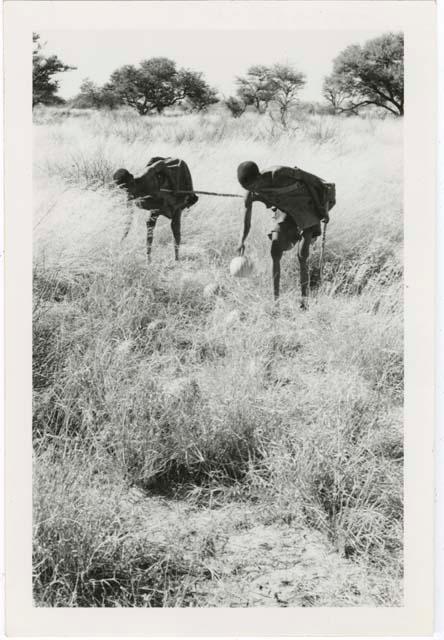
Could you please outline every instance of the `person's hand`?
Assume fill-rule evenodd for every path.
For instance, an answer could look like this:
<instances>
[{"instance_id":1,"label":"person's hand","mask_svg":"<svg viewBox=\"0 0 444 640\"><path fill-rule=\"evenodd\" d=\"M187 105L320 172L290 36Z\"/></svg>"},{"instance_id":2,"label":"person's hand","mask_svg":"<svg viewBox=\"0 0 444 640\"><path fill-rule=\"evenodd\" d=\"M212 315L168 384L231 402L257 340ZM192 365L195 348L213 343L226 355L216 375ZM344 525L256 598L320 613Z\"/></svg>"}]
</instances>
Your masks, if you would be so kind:
<instances>
[{"instance_id":1,"label":"person's hand","mask_svg":"<svg viewBox=\"0 0 444 640\"><path fill-rule=\"evenodd\" d=\"M243 256L245 251L245 245L242 243L237 250L239 256Z\"/></svg>"},{"instance_id":2,"label":"person's hand","mask_svg":"<svg viewBox=\"0 0 444 640\"><path fill-rule=\"evenodd\" d=\"M327 224L329 221L329 214L327 213L325 213L323 218L322 220Z\"/></svg>"}]
</instances>

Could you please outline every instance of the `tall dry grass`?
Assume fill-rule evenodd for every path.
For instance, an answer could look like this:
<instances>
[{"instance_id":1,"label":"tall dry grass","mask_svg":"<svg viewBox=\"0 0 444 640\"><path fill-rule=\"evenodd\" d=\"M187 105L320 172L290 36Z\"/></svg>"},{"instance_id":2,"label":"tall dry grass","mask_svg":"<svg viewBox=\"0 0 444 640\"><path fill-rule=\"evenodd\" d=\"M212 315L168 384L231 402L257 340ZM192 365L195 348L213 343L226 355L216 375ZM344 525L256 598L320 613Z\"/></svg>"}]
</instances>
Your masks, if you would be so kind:
<instances>
[{"instance_id":1,"label":"tall dry grass","mask_svg":"<svg viewBox=\"0 0 444 640\"><path fill-rule=\"evenodd\" d=\"M249 114L235 120L222 115L141 118L128 112L71 114L45 109L36 114L34 153L34 450L35 596L37 604L61 606L179 606L206 605L196 586L202 580L210 591L214 577L206 563L210 533L203 528L195 542L196 514L206 510L254 507L257 520L319 530L341 557L354 564L372 587L366 595L322 595L319 604L399 604L402 571L403 349L402 300L402 123L390 120L306 116L285 132L269 119ZM278 311L271 302L267 211L257 204L247 248L258 267L249 281L230 281L226 268L238 244L243 201L203 197L183 218L183 261L175 265L168 221L161 219L156 228L153 265L146 267L144 216L109 185L113 170L124 166L138 175L152 155L177 155L189 163L197 189L237 192L236 165L248 158L263 166L277 163L296 164L337 184L338 202L328 227L325 278L306 313L299 312L297 259L290 252L284 259L283 294ZM161 534L146 523L166 515L133 508L127 498L134 486L145 496L176 496L185 511L172 518ZM220 296L204 297L203 288L212 281L220 285ZM127 215L133 219L130 235L120 243ZM314 283L319 249L315 244L312 261Z\"/></svg>"}]
</instances>

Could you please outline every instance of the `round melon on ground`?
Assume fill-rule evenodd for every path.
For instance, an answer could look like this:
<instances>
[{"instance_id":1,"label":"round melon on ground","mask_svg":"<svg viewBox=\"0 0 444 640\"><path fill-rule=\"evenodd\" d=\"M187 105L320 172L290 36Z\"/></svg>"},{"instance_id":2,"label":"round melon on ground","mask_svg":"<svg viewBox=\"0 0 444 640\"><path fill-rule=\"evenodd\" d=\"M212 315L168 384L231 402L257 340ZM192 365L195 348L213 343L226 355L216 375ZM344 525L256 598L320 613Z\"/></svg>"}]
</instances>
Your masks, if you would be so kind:
<instances>
[{"instance_id":1,"label":"round melon on ground","mask_svg":"<svg viewBox=\"0 0 444 640\"><path fill-rule=\"evenodd\" d=\"M230 266L230 272L233 277L248 277L252 272L254 268L253 262L249 257L245 256L237 256L231 261Z\"/></svg>"},{"instance_id":2,"label":"round melon on ground","mask_svg":"<svg viewBox=\"0 0 444 640\"><path fill-rule=\"evenodd\" d=\"M220 294L221 292L221 286L216 282L211 282L205 286L203 292L203 296L206 298L211 298Z\"/></svg>"}]
</instances>

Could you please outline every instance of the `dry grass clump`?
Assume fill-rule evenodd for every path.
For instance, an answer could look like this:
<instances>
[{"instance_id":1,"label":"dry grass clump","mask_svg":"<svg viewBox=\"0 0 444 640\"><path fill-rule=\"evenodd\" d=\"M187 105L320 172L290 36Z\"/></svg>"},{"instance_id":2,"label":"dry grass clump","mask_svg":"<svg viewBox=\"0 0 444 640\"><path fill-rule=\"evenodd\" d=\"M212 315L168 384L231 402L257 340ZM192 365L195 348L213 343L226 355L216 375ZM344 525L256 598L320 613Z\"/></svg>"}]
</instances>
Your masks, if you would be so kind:
<instances>
[{"instance_id":1,"label":"dry grass clump","mask_svg":"<svg viewBox=\"0 0 444 640\"><path fill-rule=\"evenodd\" d=\"M205 606L217 577L219 587L231 581L207 563L207 557L225 557L222 542L234 535L233 508L252 509L255 517L242 527L265 526L314 529L345 563L340 570L359 572L361 584L374 585L352 596L353 603L398 604L402 571L402 413L403 381L401 181L400 131L398 122L308 117L288 134L269 129L270 120L249 115L233 121L222 115L140 118L128 113L89 113L81 117L48 117L41 112L35 132L34 329L35 573L34 586L37 605L79 606ZM278 309L271 302L268 223L260 204L255 211L247 250L257 266L252 277L241 282L229 278L228 268L241 228L242 201L203 198L184 216L182 261L175 265L169 223L161 219L156 226L152 265L146 267L144 214L109 185L112 171L122 165L139 174L151 155L178 155L190 164L196 188L237 192L235 165L248 157L264 166L278 162L297 164L337 183L338 199L328 230L324 285L314 289L310 310L300 313L297 260L293 252L283 258L283 294ZM171 516L172 539L147 531L151 499L159 493L191 509L182 538L177 532L182 515ZM351 602L347 578L339 578L341 595L332 597L331 582L309 600L313 605ZM210 534L199 518L202 513L212 517L215 505L222 514ZM144 506L132 511L126 500L133 487L142 492ZM315 286L319 243L313 246L312 273ZM128 238L120 242L128 219L133 220ZM208 284L213 294L204 296Z\"/></svg>"},{"instance_id":2,"label":"dry grass clump","mask_svg":"<svg viewBox=\"0 0 444 640\"><path fill-rule=\"evenodd\" d=\"M193 586L197 578L202 576L202 569L195 559L185 558L178 548L168 544L168 540L161 541L140 530L131 505L125 501L126 492L112 465L99 463L77 450L62 454L59 447L51 446L40 454L39 464L35 464L34 485L34 524L33 580L35 602L41 606L99 607L132 606L144 607L175 606L187 606L193 602Z\"/></svg>"},{"instance_id":3,"label":"dry grass clump","mask_svg":"<svg viewBox=\"0 0 444 640\"><path fill-rule=\"evenodd\" d=\"M150 484L160 476L175 476L187 473L192 477L214 468L238 477L254 450L254 425L262 420L259 414L249 415L241 406L246 397L241 387L233 390L240 400L221 403L202 393L192 373L193 368L198 373L203 363L219 358L218 346L199 331L199 325L208 309L208 303L203 297L201 288L167 286L162 274L154 268L149 272L130 264L110 267L110 276L95 277L87 283L74 303L69 301L75 289L67 287L63 302L60 285L57 291L58 300L35 320L34 363L35 390L43 392L35 400L35 433L41 441L49 435L68 436L82 433L85 439L99 438L104 446L111 449L125 476L129 475L133 482ZM210 402L218 403L217 414L211 412Z\"/></svg>"}]
</instances>

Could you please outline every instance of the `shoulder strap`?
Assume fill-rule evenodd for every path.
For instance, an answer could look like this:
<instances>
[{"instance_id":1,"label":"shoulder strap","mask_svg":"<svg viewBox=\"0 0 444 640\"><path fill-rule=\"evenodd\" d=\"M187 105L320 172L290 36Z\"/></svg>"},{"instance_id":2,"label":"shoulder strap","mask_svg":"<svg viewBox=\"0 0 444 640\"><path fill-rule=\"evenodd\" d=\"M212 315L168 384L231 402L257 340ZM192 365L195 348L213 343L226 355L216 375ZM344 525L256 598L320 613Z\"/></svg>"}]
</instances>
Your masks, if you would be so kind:
<instances>
[{"instance_id":1,"label":"shoulder strap","mask_svg":"<svg viewBox=\"0 0 444 640\"><path fill-rule=\"evenodd\" d=\"M296 171L295 180L293 184L282 187L273 187L260 189L260 192L266 194L286 194L291 193L297 190L297 183L299 180L303 182L307 189L314 203L319 216L321 219L325 213L318 194L315 185L320 187L324 184L321 179L314 175L306 172L297 167L293 167Z\"/></svg>"},{"instance_id":2,"label":"shoulder strap","mask_svg":"<svg viewBox=\"0 0 444 640\"><path fill-rule=\"evenodd\" d=\"M150 166L155 163L161 160L166 160L166 158L162 157L152 157L148 162L146 166Z\"/></svg>"}]
</instances>

